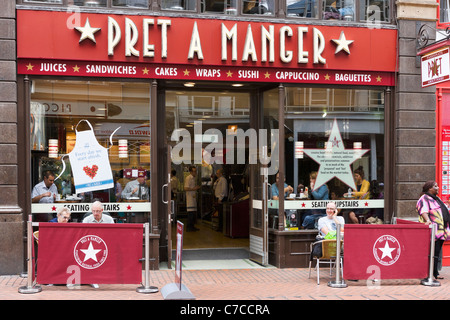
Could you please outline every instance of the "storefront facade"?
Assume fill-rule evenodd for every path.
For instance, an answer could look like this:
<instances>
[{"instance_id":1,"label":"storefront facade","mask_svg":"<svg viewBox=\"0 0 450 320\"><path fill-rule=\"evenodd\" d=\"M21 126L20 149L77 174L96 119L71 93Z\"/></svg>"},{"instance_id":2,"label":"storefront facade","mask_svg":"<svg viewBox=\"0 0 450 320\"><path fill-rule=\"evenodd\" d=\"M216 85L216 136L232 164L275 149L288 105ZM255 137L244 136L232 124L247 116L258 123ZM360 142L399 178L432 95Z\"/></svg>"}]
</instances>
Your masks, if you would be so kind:
<instances>
[{"instance_id":1,"label":"storefront facade","mask_svg":"<svg viewBox=\"0 0 450 320\"><path fill-rule=\"evenodd\" d=\"M220 12L206 10L198 3L185 3L181 9L165 8L163 2L159 11L141 8L154 5L140 1L127 5L112 1L98 2L95 8L86 5L70 6L64 1L56 5L23 1L16 7L17 39L17 138L17 167L28 169L17 172L17 184L26 187L17 194L17 207L24 222L30 212L34 221L47 221L61 205L69 207L74 220L80 221L94 199L101 200L105 208L119 223L150 222L155 262L171 261L172 219L184 219L187 215L183 183L192 165L196 166L199 186L197 219L215 228L215 224L211 177L222 167L230 185L228 199L219 219L219 232L231 238L243 238L253 260L279 267L303 266L309 243L317 233L315 229L302 230L291 216L276 213L323 209L327 201L302 199L299 189L291 201L271 201L269 185L283 187L283 180L294 187L311 187L310 173L318 171L317 184L328 188L328 199L336 199L342 211L376 210L385 223L391 222L396 206L396 113L395 108L398 75L397 26L391 24L392 8L386 4L376 25L369 23L364 2L354 3L354 15L340 18L336 23L326 19L326 3L317 3L315 21L294 12L290 4L276 4L277 10L249 15L244 2ZM101 146L107 150L115 187L80 193L75 190L70 155L76 145L77 133L91 130ZM365 180L383 185L385 198L345 198L349 189L356 190L353 174L358 167L365 171ZM46 170L56 172L59 200L46 204L32 202L32 188L41 181ZM145 197L124 196L126 184L142 176L150 193ZM177 190L169 190L172 169L179 182ZM242 235L233 225L233 218L245 226ZM267 219L263 213L267 208L270 213Z\"/></svg>"}]
</instances>

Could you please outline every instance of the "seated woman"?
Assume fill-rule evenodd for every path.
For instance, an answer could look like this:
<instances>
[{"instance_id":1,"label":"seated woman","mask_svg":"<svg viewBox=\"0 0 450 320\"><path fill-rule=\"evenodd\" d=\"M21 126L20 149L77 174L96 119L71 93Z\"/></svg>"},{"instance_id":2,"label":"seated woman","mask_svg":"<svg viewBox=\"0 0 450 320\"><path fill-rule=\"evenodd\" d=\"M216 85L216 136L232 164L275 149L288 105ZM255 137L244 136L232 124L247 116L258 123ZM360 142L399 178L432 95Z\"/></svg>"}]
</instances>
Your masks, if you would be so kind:
<instances>
[{"instance_id":1,"label":"seated woman","mask_svg":"<svg viewBox=\"0 0 450 320\"><path fill-rule=\"evenodd\" d=\"M352 197L355 199L369 199L370 195L369 189L370 185L368 181L364 179L364 171L362 165L354 171L354 177L357 189L343 195L347 197ZM356 210L352 210L349 214L349 222L356 224L360 223L358 222L358 216L363 216L366 212L362 209L358 209Z\"/></svg>"}]
</instances>

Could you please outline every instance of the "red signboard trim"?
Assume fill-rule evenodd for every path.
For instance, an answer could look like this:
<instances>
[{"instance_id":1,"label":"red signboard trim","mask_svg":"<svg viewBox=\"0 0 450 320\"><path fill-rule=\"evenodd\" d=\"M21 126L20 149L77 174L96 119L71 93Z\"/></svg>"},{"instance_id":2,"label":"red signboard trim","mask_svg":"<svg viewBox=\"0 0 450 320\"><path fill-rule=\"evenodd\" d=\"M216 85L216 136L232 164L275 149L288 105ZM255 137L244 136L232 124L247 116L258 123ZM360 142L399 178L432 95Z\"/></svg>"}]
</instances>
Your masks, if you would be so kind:
<instances>
[{"instance_id":1,"label":"red signboard trim","mask_svg":"<svg viewBox=\"0 0 450 320\"><path fill-rule=\"evenodd\" d=\"M395 86L395 78L393 73L385 72L350 71L303 69L286 69L256 68L217 66L164 65L137 63L96 62L86 61L59 61L28 59L19 59L18 64L18 74L64 76L123 78L158 79L187 80L227 81L238 82L270 82L293 83L346 85Z\"/></svg>"}]
</instances>

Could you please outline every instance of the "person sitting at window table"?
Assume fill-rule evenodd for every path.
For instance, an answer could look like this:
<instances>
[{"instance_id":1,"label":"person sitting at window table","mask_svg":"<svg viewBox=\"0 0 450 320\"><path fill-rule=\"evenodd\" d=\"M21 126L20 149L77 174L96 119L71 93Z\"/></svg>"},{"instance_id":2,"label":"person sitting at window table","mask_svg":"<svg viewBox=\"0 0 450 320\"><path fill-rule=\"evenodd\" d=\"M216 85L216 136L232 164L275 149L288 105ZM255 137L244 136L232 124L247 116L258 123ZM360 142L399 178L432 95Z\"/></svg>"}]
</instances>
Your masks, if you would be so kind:
<instances>
[{"instance_id":1,"label":"person sitting at window table","mask_svg":"<svg viewBox=\"0 0 450 320\"><path fill-rule=\"evenodd\" d=\"M103 214L103 207L101 202L100 201L96 201L92 204L91 208L92 214L89 215L84 218L82 222L85 223L114 223L114 222L113 218L109 215L107 214Z\"/></svg>"},{"instance_id":2,"label":"person sitting at window table","mask_svg":"<svg viewBox=\"0 0 450 320\"><path fill-rule=\"evenodd\" d=\"M266 0L258 0L256 1L248 1L247 4L246 9L244 9L244 13L247 14L264 14L270 11Z\"/></svg>"},{"instance_id":3,"label":"person sitting at window table","mask_svg":"<svg viewBox=\"0 0 450 320\"><path fill-rule=\"evenodd\" d=\"M352 197L356 199L368 199L370 196L369 187L370 189L370 183L364 179L364 171L362 166L359 166L354 172L354 177L357 189L349 193L344 194L345 197ZM358 216L361 216L365 214L365 210L361 209L356 209L358 210L353 210L349 212L349 221L355 224L358 224Z\"/></svg>"},{"instance_id":4,"label":"person sitting at window table","mask_svg":"<svg viewBox=\"0 0 450 320\"><path fill-rule=\"evenodd\" d=\"M31 196L33 203L52 203L55 201L58 191L56 185L54 184L55 176L51 171L46 171L44 174L44 179L33 188Z\"/></svg>"},{"instance_id":5,"label":"person sitting at window table","mask_svg":"<svg viewBox=\"0 0 450 320\"><path fill-rule=\"evenodd\" d=\"M274 200L279 200L279 194L278 185L279 177L279 173L277 173L276 177L276 181L275 183L271 185L271 199ZM286 197L291 193L295 190L289 185L285 182L284 183L284 197Z\"/></svg>"},{"instance_id":6,"label":"person sitting at window table","mask_svg":"<svg viewBox=\"0 0 450 320\"><path fill-rule=\"evenodd\" d=\"M307 195L309 199L314 200L329 200L329 192L328 187L325 183L316 189L316 184L315 186L317 175L318 175L317 171L310 172L310 187L309 192L305 191L305 195ZM316 223L319 218L326 216L325 209L311 209L306 212L306 215L303 220L302 227L305 229L313 229L316 227Z\"/></svg>"},{"instance_id":7,"label":"person sitting at window table","mask_svg":"<svg viewBox=\"0 0 450 320\"><path fill-rule=\"evenodd\" d=\"M57 216L49 221L49 222L66 223L70 220L71 216L71 211L66 207L61 207L57 209Z\"/></svg>"},{"instance_id":8,"label":"person sitting at window table","mask_svg":"<svg viewBox=\"0 0 450 320\"><path fill-rule=\"evenodd\" d=\"M331 232L336 232L337 230L337 224L341 225L341 232L343 232L343 230L345 222L343 217L341 216L337 216L338 212L335 202L329 202L326 207L326 216L319 219L318 222L318 229L321 236L324 237Z\"/></svg>"},{"instance_id":9,"label":"person sitting at window table","mask_svg":"<svg viewBox=\"0 0 450 320\"><path fill-rule=\"evenodd\" d=\"M139 170L138 174L138 178L135 180L128 182L122 192L122 198L124 199L128 199L136 197L142 200L149 200L150 198L150 191L148 187L145 183L146 179L146 172L143 170Z\"/></svg>"},{"instance_id":10,"label":"person sitting at window table","mask_svg":"<svg viewBox=\"0 0 450 320\"><path fill-rule=\"evenodd\" d=\"M439 262L444 241L450 239L450 216L448 208L438 196L439 190L438 184L434 181L430 180L423 184L421 196L417 202L416 209L419 215L419 222L425 223L427 225L435 224L436 225L434 257L433 276L437 279L444 279L439 274Z\"/></svg>"}]
</instances>

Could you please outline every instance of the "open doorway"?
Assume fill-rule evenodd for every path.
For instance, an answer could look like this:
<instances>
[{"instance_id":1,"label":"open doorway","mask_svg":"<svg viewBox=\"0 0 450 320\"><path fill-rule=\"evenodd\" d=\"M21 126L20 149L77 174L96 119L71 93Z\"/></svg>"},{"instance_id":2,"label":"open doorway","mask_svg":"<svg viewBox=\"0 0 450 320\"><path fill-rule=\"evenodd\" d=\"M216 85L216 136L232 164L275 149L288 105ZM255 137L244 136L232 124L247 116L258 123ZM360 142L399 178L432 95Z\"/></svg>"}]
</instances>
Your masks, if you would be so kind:
<instances>
[{"instance_id":1,"label":"open doorway","mask_svg":"<svg viewBox=\"0 0 450 320\"><path fill-rule=\"evenodd\" d=\"M171 175L173 220L172 227L172 250L176 249L176 220L185 224L185 232L183 242L183 259L189 258L201 260L222 259L244 259L249 257L249 225L250 215L248 141L240 143L233 136L233 132L245 132L250 128L251 92L229 86L226 88L200 88L179 87L165 90L166 113L165 124L168 143L172 145ZM195 201L188 199L193 194L186 190L186 180L190 180L197 188L194 193ZM226 141L233 143L234 160L227 162L226 157L230 147ZM222 192L218 192L220 175L224 177L227 185L221 188ZM193 231L188 222L192 213L194 217ZM239 153L245 157L238 158Z\"/></svg>"}]
</instances>

